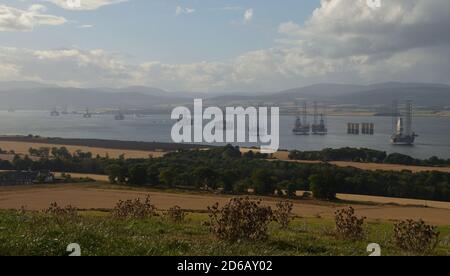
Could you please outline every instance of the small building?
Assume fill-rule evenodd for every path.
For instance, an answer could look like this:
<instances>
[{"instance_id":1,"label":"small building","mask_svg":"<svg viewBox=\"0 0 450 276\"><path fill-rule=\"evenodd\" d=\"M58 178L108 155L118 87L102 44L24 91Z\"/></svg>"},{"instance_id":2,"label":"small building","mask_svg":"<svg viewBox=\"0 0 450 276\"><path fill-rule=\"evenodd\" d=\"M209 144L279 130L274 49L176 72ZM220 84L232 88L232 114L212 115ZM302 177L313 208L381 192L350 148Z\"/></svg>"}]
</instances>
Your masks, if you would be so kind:
<instances>
[{"instance_id":1,"label":"small building","mask_svg":"<svg viewBox=\"0 0 450 276\"><path fill-rule=\"evenodd\" d=\"M0 172L0 186L9 186L28 185L44 183L52 183L56 180L54 174L48 171L9 171L5 172Z\"/></svg>"}]
</instances>

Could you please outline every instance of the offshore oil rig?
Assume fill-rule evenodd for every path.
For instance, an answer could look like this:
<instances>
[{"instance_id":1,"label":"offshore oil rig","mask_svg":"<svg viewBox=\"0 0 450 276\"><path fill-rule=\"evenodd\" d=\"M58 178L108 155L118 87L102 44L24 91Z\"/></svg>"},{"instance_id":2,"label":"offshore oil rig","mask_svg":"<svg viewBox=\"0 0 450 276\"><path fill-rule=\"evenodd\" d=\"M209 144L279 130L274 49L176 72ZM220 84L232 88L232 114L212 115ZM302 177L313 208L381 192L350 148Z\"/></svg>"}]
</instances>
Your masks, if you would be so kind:
<instances>
[{"instance_id":1,"label":"offshore oil rig","mask_svg":"<svg viewBox=\"0 0 450 276\"><path fill-rule=\"evenodd\" d=\"M117 114L116 113L114 117L116 121L121 121L125 120L125 116L121 109L120 108Z\"/></svg>"},{"instance_id":2,"label":"offshore oil rig","mask_svg":"<svg viewBox=\"0 0 450 276\"><path fill-rule=\"evenodd\" d=\"M56 110L58 109L56 107L51 111L50 115L53 117L57 117L60 116L60 112Z\"/></svg>"},{"instance_id":3,"label":"offshore oil rig","mask_svg":"<svg viewBox=\"0 0 450 276\"><path fill-rule=\"evenodd\" d=\"M303 107L300 111L299 109L299 115L298 113L293 131L294 135L309 135L311 130L311 127L308 121L307 116L307 106L306 102L303 103Z\"/></svg>"},{"instance_id":4,"label":"offshore oil rig","mask_svg":"<svg viewBox=\"0 0 450 276\"><path fill-rule=\"evenodd\" d=\"M326 124L326 121L325 112L323 112L319 114L317 102L314 102L314 122L312 126L312 134L315 135L327 135L328 131Z\"/></svg>"},{"instance_id":5,"label":"offshore oil rig","mask_svg":"<svg viewBox=\"0 0 450 276\"><path fill-rule=\"evenodd\" d=\"M92 114L89 110L89 108L86 108L86 112L83 114L83 118L89 118L87 119L92 118Z\"/></svg>"},{"instance_id":6,"label":"offshore oil rig","mask_svg":"<svg viewBox=\"0 0 450 276\"><path fill-rule=\"evenodd\" d=\"M398 103L396 102L393 103L393 113L392 111L393 119L393 134L391 138L391 143L394 145L414 145L415 140L418 136L412 129L412 122L413 110L411 101L407 101L405 106L405 110L404 114L399 113Z\"/></svg>"},{"instance_id":7,"label":"offshore oil rig","mask_svg":"<svg viewBox=\"0 0 450 276\"><path fill-rule=\"evenodd\" d=\"M63 115L68 115L69 113L68 111L68 107L69 106L65 105L61 113Z\"/></svg>"},{"instance_id":8,"label":"offshore oil rig","mask_svg":"<svg viewBox=\"0 0 450 276\"><path fill-rule=\"evenodd\" d=\"M316 135L327 135L328 131L326 124L326 119L325 112L319 113L318 103L314 102L313 124L311 125L309 124L308 119L307 106L306 101L303 105L303 109L301 109L300 114L297 116L293 132L296 135L307 135L311 134Z\"/></svg>"}]
</instances>

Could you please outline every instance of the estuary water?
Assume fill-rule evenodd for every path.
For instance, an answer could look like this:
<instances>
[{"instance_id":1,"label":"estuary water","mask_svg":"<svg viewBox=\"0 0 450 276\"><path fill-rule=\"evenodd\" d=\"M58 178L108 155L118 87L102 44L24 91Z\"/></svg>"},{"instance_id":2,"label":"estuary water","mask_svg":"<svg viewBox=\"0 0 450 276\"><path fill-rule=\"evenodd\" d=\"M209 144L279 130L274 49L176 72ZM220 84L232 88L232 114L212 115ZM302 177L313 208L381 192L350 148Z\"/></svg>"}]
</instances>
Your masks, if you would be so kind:
<instances>
[{"instance_id":1,"label":"estuary water","mask_svg":"<svg viewBox=\"0 0 450 276\"><path fill-rule=\"evenodd\" d=\"M345 116L327 117L327 124L329 132L327 136L296 136L292 134L292 129L296 120L294 116L280 116L280 149L319 150L326 148L357 147L363 147L385 151L389 153L398 152L418 158L428 158L432 156L437 156L443 158L450 158L450 117L414 117L413 129L419 135L414 146L394 146L390 144L390 138L392 131L392 119L388 117L355 117ZM114 115L95 115L88 120L81 115L62 115L58 117L51 117L49 112L43 111L20 111L12 112L0 111L0 135L26 135L30 134L48 137L106 139L154 142L172 142L170 134L175 121L170 120L170 114L164 115L160 114L141 117L130 115L123 121L114 120ZM356 136L347 134L347 126L348 122L357 123L375 123L375 135L371 136L360 135ZM243 144L247 146L258 146L254 144Z\"/></svg>"}]
</instances>

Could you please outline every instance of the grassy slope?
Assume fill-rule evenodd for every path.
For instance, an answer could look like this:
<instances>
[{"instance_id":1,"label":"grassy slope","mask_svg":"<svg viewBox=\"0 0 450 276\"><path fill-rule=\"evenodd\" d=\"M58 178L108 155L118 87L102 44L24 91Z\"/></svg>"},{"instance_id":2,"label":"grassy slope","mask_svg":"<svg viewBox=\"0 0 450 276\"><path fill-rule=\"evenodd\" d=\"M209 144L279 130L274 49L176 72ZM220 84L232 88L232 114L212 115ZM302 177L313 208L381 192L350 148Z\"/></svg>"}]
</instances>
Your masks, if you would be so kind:
<instances>
[{"instance_id":1,"label":"grassy slope","mask_svg":"<svg viewBox=\"0 0 450 276\"><path fill-rule=\"evenodd\" d=\"M169 255L174 256L197 255L348 255L368 255L366 248L369 243L377 242L381 245L383 255L403 255L407 254L396 249L390 240L393 225L382 222L368 222L367 227L367 236L364 241L352 242L338 240L331 234L333 229L333 222L325 219L305 219L297 218L291 224L288 230L280 230L277 224L270 225L269 240L262 242L241 242L235 243L219 242L208 230L203 224L207 219L207 214L189 214L186 222L181 224L171 223L160 217L144 220L124 220L112 219L106 213L87 212L76 222L65 222L59 223L53 218L46 217L40 214L29 213L25 215L10 211L0 211L0 255L64 255L66 246L74 242L81 245L83 255ZM450 247L448 240L450 233L450 227L440 227L441 237L448 242L441 242L436 254L443 255L450 255Z\"/></svg>"}]
</instances>

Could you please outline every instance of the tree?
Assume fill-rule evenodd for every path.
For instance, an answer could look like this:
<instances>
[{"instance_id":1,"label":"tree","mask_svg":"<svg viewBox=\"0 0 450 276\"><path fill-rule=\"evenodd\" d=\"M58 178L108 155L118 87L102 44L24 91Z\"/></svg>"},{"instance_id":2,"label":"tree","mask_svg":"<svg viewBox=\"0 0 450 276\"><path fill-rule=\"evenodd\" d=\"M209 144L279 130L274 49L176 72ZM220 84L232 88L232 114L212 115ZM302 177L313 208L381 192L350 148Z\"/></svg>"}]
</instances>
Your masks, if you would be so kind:
<instances>
[{"instance_id":1,"label":"tree","mask_svg":"<svg viewBox=\"0 0 450 276\"><path fill-rule=\"evenodd\" d=\"M395 164L414 165L421 162L407 155L405 155L397 153L393 153L389 155L388 155L386 159L385 158L385 163L391 164Z\"/></svg>"},{"instance_id":2,"label":"tree","mask_svg":"<svg viewBox=\"0 0 450 276\"><path fill-rule=\"evenodd\" d=\"M199 186L203 186L205 188L210 188L215 189L216 187L217 177L217 173L212 169L208 167L200 167L195 169L193 174L196 179Z\"/></svg>"},{"instance_id":3,"label":"tree","mask_svg":"<svg viewBox=\"0 0 450 276\"><path fill-rule=\"evenodd\" d=\"M280 182L276 185L277 195L280 196L285 196L285 195L287 191L288 187L292 182L288 180L284 180Z\"/></svg>"},{"instance_id":4,"label":"tree","mask_svg":"<svg viewBox=\"0 0 450 276\"><path fill-rule=\"evenodd\" d=\"M325 171L319 174L315 174L309 177L310 185L312 193L313 191L313 196L318 199L331 200L336 199L336 185L334 182L332 175L329 171Z\"/></svg>"},{"instance_id":5,"label":"tree","mask_svg":"<svg viewBox=\"0 0 450 276\"><path fill-rule=\"evenodd\" d=\"M51 152L54 157L58 159L71 159L72 157L72 156L66 147L57 148L55 147L53 148L52 148Z\"/></svg>"},{"instance_id":6,"label":"tree","mask_svg":"<svg viewBox=\"0 0 450 276\"><path fill-rule=\"evenodd\" d=\"M159 182L168 187L172 187L173 186L174 176L174 172L169 168L165 168L161 170L160 169L159 178Z\"/></svg>"},{"instance_id":7,"label":"tree","mask_svg":"<svg viewBox=\"0 0 450 276\"><path fill-rule=\"evenodd\" d=\"M235 185L235 183L239 178L239 176L237 172L233 170L225 170L227 171L222 171L220 174L221 183L223 188L223 192L226 193L232 193Z\"/></svg>"},{"instance_id":8,"label":"tree","mask_svg":"<svg viewBox=\"0 0 450 276\"><path fill-rule=\"evenodd\" d=\"M250 186L248 183L248 179L244 179L246 180L240 180L236 182L233 186L233 192L236 194L245 194L247 193Z\"/></svg>"},{"instance_id":9,"label":"tree","mask_svg":"<svg viewBox=\"0 0 450 276\"><path fill-rule=\"evenodd\" d=\"M50 148L46 147L42 147L37 149L31 148L29 148L29 152L30 156L38 157L43 158L49 158L50 154Z\"/></svg>"},{"instance_id":10,"label":"tree","mask_svg":"<svg viewBox=\"0 0 450 276\"><path fill-rule=\"evenodd\" d=\"M229 144L223 148L222 157L226 159L227 158L237 158L241 157L241 153L239 147L233 147L233 146Z\"/></svg>"},{"instance_id":11,"label":"tree","mask_svg":"<svg viewBox=\"0 0 450 276\"><path fill-rule=\"evenodd\" d=\"M129 172L128 183L134 185L142 185L146 184L147 180L147 168L143 165L138 165L140 164L136 165L132 165L134 166L130 167Z\"/></svg>"},{"instance_id":12,"label":"tree","mask_svg":"<svg viewBox=\"0 0 450 276\"><path fill-rule=\"evenodd\" d=\"M122 184L125 183L126 179L126 175L125 170L126 168L123 167L119 164L112 164L108 166L107 165L106 170L105 170L109 178L109 180L110 182L115 184L118 183Z\"/></svg>"},{"instance_id":13,"label":"tree","mask_svg":"<svg viewBox=\"0 0 450 276\"><path fill-rule=\"evenodd\" d=\"M74 153L74 157L82 159L92 159L92 155L93 156L91 152L84 152L80 150L78 150Z\"/></svg>"},{"instance_id":14,"label":"tree","mask_svg":"<svg viewBox=\"0 0 450 276\"><path fill-rule=\"evenodd\" d=\"M34 163L29 157L27 154L23 159L20 156L16 155L15 156L13 160L13 164L16 170L27 170L31 169L31 168Z\"/></svg>"},{"instance_id":15,"label":"tree","mask_svg":"<svg viewBox=\"0 0 450 276\"><path fill-rule=\"evenodd\" d=\"M292 198L297 196L297 189L298 191L297 184L295 183L289 183L287 187L287 193L288 197L291 197Z\"/></svg>"},{"instance_id":16,"label":"tree","mask_svg":"<svg viewBox=\"0 0 450 276\"><path fill-rule=\"evenodd\" d=\"M255 190L256 193L260 195L273 195L275 191L275 187L273 179L270 173L265 169L258 169L252 172L252 180Z\"/></svg>"},{"instance_id":17,"label":"tree","mask_svg":"<svg viewBox=\"0 0 450 276\"><path fill-rule=\"evenodd\" d=\"M152 165L147 168L147 181L149 185L153 185L154 186L159 184L159 174L160 174L159 170L157 166Z\"/></svg>"}]
</instances>

